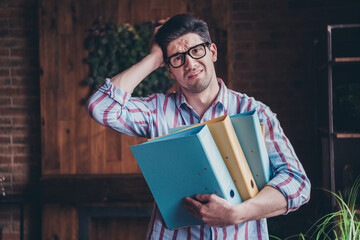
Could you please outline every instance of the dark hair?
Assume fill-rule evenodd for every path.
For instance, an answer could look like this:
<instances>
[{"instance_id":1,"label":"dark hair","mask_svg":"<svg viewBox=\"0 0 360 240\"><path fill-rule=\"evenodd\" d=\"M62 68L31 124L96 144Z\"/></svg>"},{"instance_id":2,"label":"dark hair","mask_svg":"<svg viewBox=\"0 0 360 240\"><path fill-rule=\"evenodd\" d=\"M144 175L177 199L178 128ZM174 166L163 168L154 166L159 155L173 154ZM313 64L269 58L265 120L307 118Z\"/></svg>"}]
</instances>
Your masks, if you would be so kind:
<instances>
[{"instance_id":1,"label":"dark hair","mask_svg":"<svg viewBox=\"0 0 360 240\"><path fill-rule=\"evenodd\" d=\"M163 52L164 59L168 58L167 57L167 48L170 43L180 37L188 33L196 33L201 37L203 41L211 43L210 35L207 23L202 20L198 19L193 16L186 14L180 14L176 15L170 19L160 28L155 37L156 42L158 43L161 48Z\"/></svg>"}]
</instances>

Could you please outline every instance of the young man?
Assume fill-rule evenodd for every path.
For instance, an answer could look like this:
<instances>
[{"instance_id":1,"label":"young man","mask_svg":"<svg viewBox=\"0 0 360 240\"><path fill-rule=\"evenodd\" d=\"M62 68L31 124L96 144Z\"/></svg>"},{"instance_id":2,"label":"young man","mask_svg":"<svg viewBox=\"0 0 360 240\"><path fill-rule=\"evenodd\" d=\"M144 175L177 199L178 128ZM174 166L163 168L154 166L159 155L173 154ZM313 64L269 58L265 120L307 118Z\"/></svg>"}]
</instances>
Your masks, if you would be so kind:
<instances>
[{"instance_id":1,"label":"young man","mask_svg":"<svg viewBox=\"0 0 360 240\"><path fill-rule=\"evenodd\" d=\"M222 80L216 77L214 63L217 59L217 49L215 44L211 42L207 24L189 15L184 14L175 16L166 22L158 31L156 35L156 43L152 45L149 55L129 69L106 81L89 100L88 105L89 115L105 126L126 134L151 138L167 134L169 128L202 122L227 114L231 115L256 109L260 121L265 127L266 144L272 169L274 174L271 180L255 197L232 207L227 201L215 195L197 195L195 199L185 198L185 204L191 213L203 221L204 225L194 226L172 230L167 229L158 209L155 204L147 235L147 239L268 239L266 218L294 211L310 199L310 183L289 141L284 134L275 114L265 105L243 94L227 89ZM179 88L177 92L168 94L156 94L143 98L131 98L132 91L146 76L159 67L165 65L171 76L178 82Z\"/></svg>"}]
</instances>

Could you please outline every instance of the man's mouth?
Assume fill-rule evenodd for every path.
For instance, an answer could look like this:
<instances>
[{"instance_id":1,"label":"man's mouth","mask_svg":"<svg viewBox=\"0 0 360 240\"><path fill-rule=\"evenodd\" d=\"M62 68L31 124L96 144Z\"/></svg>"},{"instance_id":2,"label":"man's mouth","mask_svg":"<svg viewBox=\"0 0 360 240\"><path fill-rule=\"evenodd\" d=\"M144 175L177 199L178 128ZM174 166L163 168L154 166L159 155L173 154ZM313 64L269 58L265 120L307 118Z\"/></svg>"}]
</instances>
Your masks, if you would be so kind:
<instances>
[{"instance_id":1,"label":"man's mouth","mask_svg":"<svg viewBox=\"0 0 360 240\"><path fill-rule=\"evenodd\" d=\"M202 71L202 69L198 70L192 72L187 75L188 80L189 79L193 79L197 77Z\"/></svg>"}]
</instances>

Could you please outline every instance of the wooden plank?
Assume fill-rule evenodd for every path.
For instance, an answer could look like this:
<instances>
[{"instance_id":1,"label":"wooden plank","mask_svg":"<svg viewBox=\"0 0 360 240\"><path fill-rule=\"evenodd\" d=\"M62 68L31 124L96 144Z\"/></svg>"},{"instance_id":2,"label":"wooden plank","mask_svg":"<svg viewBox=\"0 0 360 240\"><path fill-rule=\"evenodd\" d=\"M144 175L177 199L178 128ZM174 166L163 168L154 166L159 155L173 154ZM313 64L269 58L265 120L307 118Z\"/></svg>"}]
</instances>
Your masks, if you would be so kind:
<instances>
[{"instance_id":1,"label":"wooden plank","mask_svg":"<svg viewBox=\"0 0 360 240\"><path fill-rule=\"evenodd\" d=\"M57 94L55 90L45 89L43 95L44 96L42 104L45 109L47 110L47 114L42 121L42 137L43 135L42 142L42 174L50 174L59 173L60 169L60 164L58 142L58 130L57 111L50 111L57 108Z\"/></svg>"},{"instance_id":2,"label":"wooden plank","mask_svg":"<svg viewBox=\"0 0 360 240\"><path fill-rule=\"evenodd\" d=\"M40 67L42 70L42 74L40 75L41 83L41 87L45 88L49 88L53 89L58 87L58 79L56 74L58 71L58 58L57 58L59 51L57 44L56 25L55 27L56 19L56 9L54 1L40 1L39 6L39 24L40 22L39 31L39 39L40 45L39 49L40 63Z\"/></svg>"},{"instance_id":3,"label":"wooden plank","mask_svg":"<svg viewBox=\"0 0 360 240\"><path fill-rule=\"evenodd\" d=\"M360 138L360 133L348 133L340 132L336 132L335 135L336 138L344 138L342 139L351 138Z\"/></svg>"},{"instance_id":4,"label":"wooden plank","mask_svg":"<svg viewBox=\"0 0 360 240\"><path fill-rule=\"evenodd\" d=\"M121 138L122 138L121 143L121 160L122 158L121 167L121 172L124 173L139 173L141 172L139 167L130 149L130 146L139 144L146 141L146 139L144 138L138 138L125 135L122 135Z\"/></svg>"},{"instance_id":5,"label":"wooden plank","mask_svg":"<svg viewBox=\"0 0 360 240\"><path fill-rule=\"evenodd\" d=\"M73 24L74 19L75 19L73 15L74 13L74 4L72 0L63 0L61 1L55 1L56 7L55 6L56 12L56 23L57 33L60 34L72 34L73 32L73 28L74 22Z\"/></svg>"},{"instance_id":6,"label":"wooden plank","mask_svg":"<svg viewBox=\"0 0 360 240\"><path fill-rule=\"evenodd\" d=\"M62 206L58 204L44 204L42 210L42 240L57 239L62 240L77 239L78 231L77 211L76 207L72 206Z\"/></svg>"},{"instance_id":7,"label":"wooden plank","mask_svg":"<svg viewBox=\"0 0 360 240\"><path fill-rule=\"evenodd\" d=\"M74 141L75 137L74 135L75 133L75 125L74 121L69 120L71 121L59 121L58 135L59 147L60 170L61 175L62 174L68 174L72 173L72 174L76 173L76 172L75 149L76 145Z\"/></svg>"},{"instance_id":8,"label":"wooden plank","mask_svg":"<svg viewBox=\"0 0 360 240\"><path fill-rule=\"evenodd\" d=\"M153 198L144 178L141 174L109 174L95 175L91 174L75 175L68 175L63 174L59 175L45 176L41 179L40 190L40 195L43 203L66 203L71 204L100 203L123 203L127 202L134 203L149 203L153 202Z\"/></svg>"},{"instance_id":9,"label":"wooden plank","mask_svg":"<svg viewBox=\"0 0 360 240\"><path fill-rule=\"evenodd\" d=\"M106 128L100 125L94 121L91 121L90 124L90 130L89 128L91 138L90 147L91 158L89 163L90 171L89 173L103 173L106 171L104 171L106 167L106 155L110 153L105 152L106 146Z\"/></svg>"},{"instance_id":10,"label":"wooden plank","mask_svg":"<svg viewBox=\"0 0 360 240\"><path fill-rule=\"evenodd\" d=\"M147 231L147 227L149 222L149 218L119 218L114 217L110 218L94 218L90 223L90 240L104 239L111 240L115 240L119 239L119 233L121 233L121 239L134 240L145 239Z\"/></svg>"},{"instance_id":11,"label":"wooden plank","mask_svg":"<svg viewBox=\"0 0 360 240\"><path fill-rule=\"evenodd\" d=\"M118 132L111 130L108 129L106 132L106 145L104 151L105 149L106 155L106 168L105 172L108 173L120 173L122 172L122 168L121 163L122 163L121 152L122 150L121 145L122 141L121 134Z\"/></svg>"},{"instance_id":12,"label":"wooden plank","mask_svg":"<svg viewBox=\"0 0 360 240\"><path fill-rule=\"evenodd\" d=\"M44 204L42 208L42 239L44 240L55 239L59 239L60 233L60 211L61 213L60 207L56 204Z\"/></svg>"},{"instance_id":13,"label":"wooden plank","mask_svg":"<svg viewBox=\"0 0 360 240\"><path fill-rule=\"evenodd\" d=\"M89 70L88 66L84 61L88 54L87 50L83 46L86 34L85 30L91 27L92 22L97 10L94 5L97 4L94 0L86 1L86 5L84 0L80 1L74 1L74 7L75 17L77 20L77 24L74 24L74 32L79 34L72 34L73 41L71 50L73 53L71 56L73 60L73 71L71 71L70 80L73 84L72 86L75 90L74 99L73 103L75 106L74 108L75 134L74 138L75 144L76 173L81 174L91 173L91 142L93 141L90 130L91 126L90 122L93 121L88 115L85 110L84 100L88 96L90 88L89 86L84 86L80 83L88 76Z\"/></svg>"},{"instance_id":14,"label":"wooden plank","mask_svg":"<svg viewBox=\"0 0 360 240\"><path fill-rule=\"evenodd\" d=\"M78 222L77 207L73 206L66 205L61 208L60 217L61 221L60 224L60 240L63 240L78 239Z\"/></svg>"},{"instance_id":15,"label":"wooden plank","mask_svg":"<svg viewBox=\"0 0 360 240\"><path fill-rule=\"evenodd\" d=\"M76 173L79 174L91 173L91 148L91 143L94 139L91 139L90 128L91 124L90 123L91 119L86 114L84 109L81 110L83 111L79 111L81 116L75 120L75 135L76 147L74 147L76 163Z\"/></svg>"},{"instance_id":16,"label":"wooden plank","mask_svg":"<svg viewBox=\"0 0 360 240\"><path fill-rule=\"evenodd\" d=\"M339 62L337 63L344 62L360 62L360 57L338 57L334 59L334 62Z\"/></svg>"},{"instance_id":17,"label":"wooden plank","mask_svg":"<svg viewBox=\"0 0 360 240\"><path fill-rule=\"evenodd\" d=\"M79 103L75 101L75 92L77 88L79 88L78 80L73 78L74 68L74 60L75 49L73 45L74 41L72 35L60 35L58 38L58 47L61 51L58 56L59 62L59 68L57 72L59 78L58 89L58 121L66 120L67 121L71 120L75 120L75 108Z\"/></svg>"}]
</instances>

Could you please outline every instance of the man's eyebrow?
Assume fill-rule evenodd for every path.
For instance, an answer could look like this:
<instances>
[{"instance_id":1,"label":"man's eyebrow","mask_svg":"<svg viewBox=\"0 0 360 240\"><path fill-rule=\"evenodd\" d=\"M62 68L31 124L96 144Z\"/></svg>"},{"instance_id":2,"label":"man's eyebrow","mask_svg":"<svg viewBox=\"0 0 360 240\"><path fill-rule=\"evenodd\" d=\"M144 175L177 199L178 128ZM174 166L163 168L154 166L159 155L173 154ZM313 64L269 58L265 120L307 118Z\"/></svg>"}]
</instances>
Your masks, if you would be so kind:
<instances>
[{"instance_id":1,"label":"man's eyebrow","mask_svg":"<svg viewBox=\"0 0 360 240\"><path fill-rule=\"evenodd\" d=\"M194 47L203 44L201 43L197 44L196 44L191 47L189 47L187 51L181 52L177 52L169 56L168 58L175 56L175 55L187 53L190 49Z\"/></svg>"}]
</instances>

